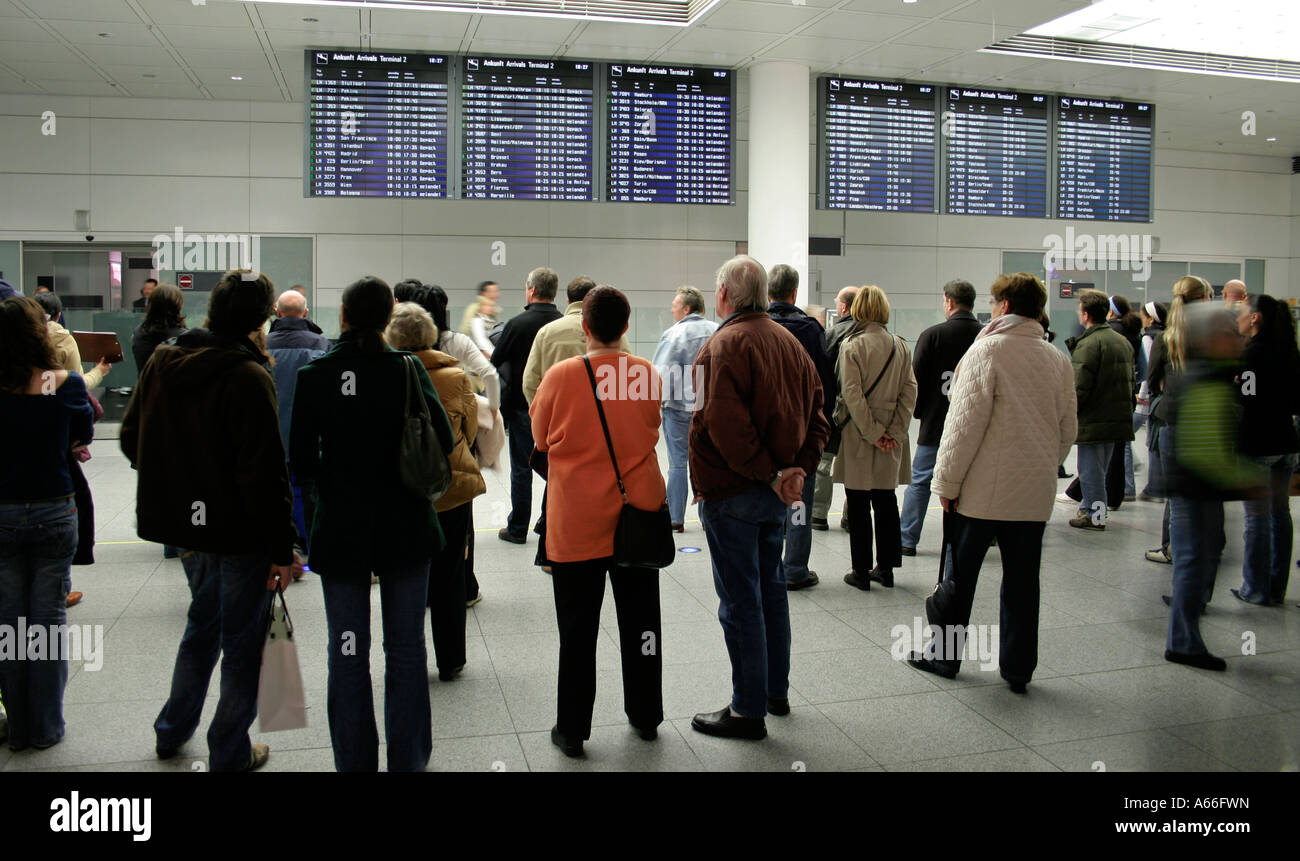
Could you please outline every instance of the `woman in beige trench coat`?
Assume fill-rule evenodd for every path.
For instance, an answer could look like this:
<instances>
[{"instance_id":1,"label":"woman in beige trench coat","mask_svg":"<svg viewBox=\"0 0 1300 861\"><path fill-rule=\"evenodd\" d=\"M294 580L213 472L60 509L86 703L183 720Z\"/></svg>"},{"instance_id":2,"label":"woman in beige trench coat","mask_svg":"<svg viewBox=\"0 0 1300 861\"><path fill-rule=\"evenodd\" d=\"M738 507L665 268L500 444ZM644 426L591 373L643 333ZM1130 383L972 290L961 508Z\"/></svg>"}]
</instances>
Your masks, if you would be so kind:
<instances>
[{"instance_id":1,"label":"woman in beige trench coat","mask_svg":"<svg viewBox=\"0 0 1300 861\"><path fill-rule=\"evenodd\" d=\"M910 450L908 431L918 392L908 342L886 330L891 309L884 291L873 284L860 289L850 309L856 326L840 347L837 369L841 392L835 408L834 420L843 427L841 446L833 468L834 481L844 483L853 570L844 576L845 583L869 591L872 579L887 587L893 587L893 569L901 565L901 539L896 487L910 480ZM877 565L871 566L873 537L872 516L874 512Z\"/></svg>"}]
</instances>

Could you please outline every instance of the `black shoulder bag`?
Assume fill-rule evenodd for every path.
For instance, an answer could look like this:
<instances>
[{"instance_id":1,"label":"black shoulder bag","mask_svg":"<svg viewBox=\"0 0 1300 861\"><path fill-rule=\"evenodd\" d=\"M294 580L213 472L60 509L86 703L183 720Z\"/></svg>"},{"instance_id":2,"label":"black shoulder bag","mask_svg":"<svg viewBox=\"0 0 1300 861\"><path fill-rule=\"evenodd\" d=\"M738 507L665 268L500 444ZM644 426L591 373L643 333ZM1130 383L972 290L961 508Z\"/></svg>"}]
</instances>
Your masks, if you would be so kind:
<instances>
[{"instance_id":1,"label":"black shoulder bag","mask_svg":"<svg viewBox=\"0 0 1300 861\"><path fill-rule=\"evenodd\" d=\"M672 535L670 513L665 501L657 511L647 511L633 506L629 501L616 459L606 418L598 391L593 369L589 359L583 356L618 486L623 501L614 536L613 558L618 566L657 569L668 567L674 559L676 550Z\"/></svg>"},{"instance_id":2,"label":"black shoulder bag","mask_svg":"<svg viewBox=\"0 0 1300 861\"><path fill-rule=\"evenodd\" d=\"M450 464L434 429L428 405L424 398L419 374L428 374L416 356L403 356L405 391L402 431L399 449L399 473L404 486L417 495L434 502L447 491L452 477Z\"/></svg>"},{"instance_id":3,"label":"black shoulder bag","mask_svg":"<svg viewBox=\"0 0 1300 861\"><path fill-rule=\"evenodd\" d=\"M891 352L886 362L877 376L871 385L865 392L863 396L863 400L865 403L881 381L884 375L890 366L897 351L897 338L891 334ZM840 424L841 428L848 424L851 418L847 413L847 408L844 421ZM842 394L838 398L843 399Z\"/></svg>"}]
</instances>

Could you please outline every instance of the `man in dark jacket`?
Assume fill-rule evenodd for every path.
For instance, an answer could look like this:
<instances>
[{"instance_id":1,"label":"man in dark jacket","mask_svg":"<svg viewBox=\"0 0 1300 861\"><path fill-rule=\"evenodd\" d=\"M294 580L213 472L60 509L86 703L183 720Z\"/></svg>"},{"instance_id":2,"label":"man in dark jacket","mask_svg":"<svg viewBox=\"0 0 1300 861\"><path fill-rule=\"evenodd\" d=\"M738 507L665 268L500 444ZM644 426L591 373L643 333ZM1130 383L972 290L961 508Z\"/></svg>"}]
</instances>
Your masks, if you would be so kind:
<instances>
[{"instance_id":1,"label":"man in dark jacket","mask_svg":"<svg viewBox=\"0 0 1300 861\"><path fill-rule=\"evenodd\" d=\"M522 387L527 360L538 331L547 324L563 316L554 303L558 285L558 275L551 269L543 267L532 270L528 275L525 286L526 305L523 313L511 318L506 324L491 356L491 361L499 370L502 378L501 413L509 438L511 469L511 509L506 526L499 530L499 538L517 544L526 543L528 525L531 518L532 476L529 460L534 446L527 402Z\"/></svg>"},{"instance_id":2,"label":"man in dark jacket","mask_svg":"<svg viewBox=\"0 0 1300 861\"><path fill-rule=\"evenodd\" d=\"M1133 349L1125 338L1105 323L1110 301L1104 292L1088 289L1079 294L1078 317L1085 330L1075 341L1072 357L1075 376L1078 417L1077 453L1082 497L1078 514L1068 522L1072 527L1104 531L1107 511L1106 474L1116 442L1132 441L1134 437L1132 416L1136 402L1134 390Z\"/></svg>"},{"instance_id":3,"label":"man in dark jacket","mask_svg":"<svg viewBox=\"0 0 1300 861\"><path fill-rule=\"evenodd\" d=\"M792 303L797 293L799 278L797 270L787 264L777 264L768 275L769 316L793 335L805 349L817 372L823 390L823 415L829 427L838 389L834 367L827 358L825 348L825 331L821 325ZM805 478L800 503L790 509L787 516L785 549L781 572L789 589L798 590L817 585L819 578L808 566L811 544L811 525L809 520L812 510L817 471L811 470Z\"/></svg>"},{"instance_id":4,"label":"man in dark jacket","mask_svg":"<svg viewBox=\"0 0 1300 861\"><path fill-rule=\"evenodd\" d=\"M841 343L856 327L850 313L850 308L860 288L853 286L846 286L838 292L836 299L837 322L826 332L826 356L835 384L835 395L825 397L827 416L832 416L838 396L838 356ZM824 531L829 529L827 517L833 496L832 466L839 447L841 430L830 417L831 435L826 444L818 465L815 482L812 524L812 529ZM847 529L847 522L842 520L842 528Z\"/></svg>"},{"instance_id":5,"label":"man in dark jacket","mask_svg":"<svg viewBox=\"0 0 1300 861\"><path fill-rule=\"evenodd\" d=\"M697 731L716 736L755 739L766 737L765 714L787 715L790 633L787 586L782 576L781 557L787 507L802 499L802 481L813 473L829 433L817 369L798 340L764 313L768 277L759 263L749 256L738 256L725 263L718 272L715 306L722 323L696 358L701 386L689 436L689 470L709 548L720 606L718 611L733 669L733 700L717 712L697 714L691 724Z\"/></svg>"},{"instance_id":6,"label":"man in dark jacket","mask_svg":"<svg viewBox=\"0 0 1300 861\"><path fill-rule=\"evenodd\" d=\"M193 597L175 665L170 696L154 724L158 757L173 757L197 729L217 655L223 653L221 695L207 736L212 771L245 770L261 766L269 756L267 745L251 745L248 732L256 713L262 649L273 589L290 583L294 538L291 491L278 427L276 391L264 355L250 340L271 314L272 284L263 274L245 281L244 272L228 272L209 296L209 330L191 330L177 338L174 346L160 345L141 375L121 426L121 449L138 473L137 530L141 538L182 548L181 559Z\"/></svg>"},{"instance_id":7,"label":"man in dark jacket","mask_svg":"<svg viewBox=\"0 0 1300 861\"><path fill-rule=\"evenodd\" d=\"M903 556L915 556L931 494L931 480L949 406L949 388L957 366L983 327L973 313L976 291L968 281L957 279L943 285L943 310L947 321L925 329L919 336L913 356L913 366L918 388L915 416L921 423L912 467L912 481L906 491L900 524Z\"/></svg>"},{"instance_id":8,"label":"man in dark jacket","mask_svg":"<svg viewBox=\"0 0 1300 861\"><path fill-rule=\"evenodd\" d=\"M290 455L290 427L298 370L308 363L322 356L331 349L331 344L307 318L308 308L306 298L295 288L282 294L276 302L275 311L278 316L266 341L268 352L274 360L273 372L278 398L278 410L281 436L287 459ZM297 549L305 555L308 548L308 531L313 518L314 506L310 488L304 488L291 471L294 496L294 519L298 534Z\"/></svg>"}]
</instances>

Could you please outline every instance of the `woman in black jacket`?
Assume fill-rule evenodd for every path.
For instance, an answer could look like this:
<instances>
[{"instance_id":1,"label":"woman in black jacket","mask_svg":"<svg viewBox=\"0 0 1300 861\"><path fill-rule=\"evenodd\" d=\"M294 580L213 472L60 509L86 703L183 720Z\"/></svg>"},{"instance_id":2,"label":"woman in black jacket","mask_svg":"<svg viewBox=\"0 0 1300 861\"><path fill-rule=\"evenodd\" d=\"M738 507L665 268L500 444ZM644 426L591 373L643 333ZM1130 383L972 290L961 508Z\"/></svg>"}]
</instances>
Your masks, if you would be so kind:
<instances>
[{"instance_id":1,"label":"woman in black jacket","mask_svg":"<svg viewBox=\"0 0 1300 861\"><path fill-rule=\"evenodd\" d=\"M1108 325L1119 334L1123 336L1133 349L1135 375L1133 383L1134 395L1138 393L1144 370L1139 359L1141 352L1142 323L1138 314L1133 311L1127 299L1120 295L1112 295L1109 300ZM1123 501L1136 501L1136 493L1131 442L1116 443L1109 469L1108 486L1123 491L1119 495ZM1135 409L1134 426L1136 431L1138 415Z\"/></svg>"},{"instance_id":2,"label":"woman in black jacket","mask_svg":"<svg viewBox=\"0 0 1300 861\"><path fill-rule=\"evenodd\" d=\"M1245 545L1242 588L1230 591L1241 600L1251 604L1280 605L1285 597L1291 564L1293 525L1289 504L1289 486L1300 446L1294 422L1300 394L1300 352L1297 348L1296 327L1288 307L1273 297L1259 293L1249 297L1239 310L1238 331L1248 338L1237 388L1242 411L1239 450L1269 472L1268 491L1263 498L1245 500Z\"/></svg>"},{"instance_id":3,"label":"woman in black jacket","mask_svg":"<svg viewBox=\"0 0 1300 861\"><path fill-rule=\"evenodd\" d=\"M143 323L133 331L131 348L138 372L142 372L157 345L187 331L183 314L184 296L179 288L169 283L156 286L149 298Z\"/></svg>"}]
</instances>

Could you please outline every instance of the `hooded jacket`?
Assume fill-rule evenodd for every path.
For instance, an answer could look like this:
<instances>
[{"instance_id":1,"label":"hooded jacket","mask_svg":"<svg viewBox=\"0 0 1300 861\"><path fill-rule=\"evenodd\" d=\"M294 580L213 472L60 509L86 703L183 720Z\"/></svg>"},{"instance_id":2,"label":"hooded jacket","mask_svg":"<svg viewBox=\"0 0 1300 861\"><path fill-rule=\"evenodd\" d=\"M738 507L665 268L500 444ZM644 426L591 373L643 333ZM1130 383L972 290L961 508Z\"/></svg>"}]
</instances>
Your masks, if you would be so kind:
<instances>
[{"instance_id":1,"label":"hooded jacket","mask_svg":"<svg viewBox=\"0 0 1300 861\"><path fill-rule=\"evenodd\" d=\"M120 447L137 472L137 534L147 540L203 552L225 554L266 554L275 565L291 564L295 532L292 519L293 499L278 427L276 391L264 357L245 339L232 339L200 328L177 337L173 345L160 345L141 374L121 425Z\"/></svg>"},{"instance_id":2,"label":"hooded jacket","mask_svg":"<svg viewBox=\"0 0 1300 861\"><path fill-rule=\"evenodd\" d=\"M478 433L478 399L474 393L467 373L459 367L459 360L448 354L432 349L414 353L420 358L432 381L449 420L455 440L455 447L449 456L452 478L448 489L435 503L436 512L445 512L470 502L476 497L486 492L486 485L471 449Z\"/></svg>"}]
</instances>

